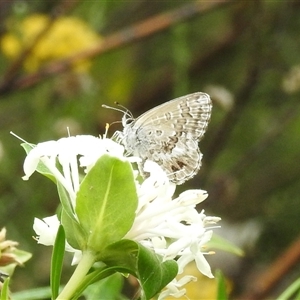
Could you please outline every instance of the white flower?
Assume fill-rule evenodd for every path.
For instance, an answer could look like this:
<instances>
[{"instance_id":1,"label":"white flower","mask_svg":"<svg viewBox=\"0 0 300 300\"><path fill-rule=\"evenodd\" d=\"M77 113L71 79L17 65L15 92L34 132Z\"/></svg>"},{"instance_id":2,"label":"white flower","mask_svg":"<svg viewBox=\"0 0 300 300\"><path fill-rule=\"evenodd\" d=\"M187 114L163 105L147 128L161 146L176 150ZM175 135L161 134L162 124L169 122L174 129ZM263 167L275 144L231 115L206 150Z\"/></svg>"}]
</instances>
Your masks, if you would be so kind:
<instances>
[{"instance_id":1,"label":"white flower","mask_svg":"<svg viewBox=\"0 0 300 300\"><path fill-rule=\"evenodd\" d=\"M179 269L179 274L182 273L186 265L194 260L199 271L210 278L213 278L210 267L205 258L205 245L211 238L213 232L211 226L216 224L221 218L205 216L204 211L198 212L196 209L196 205L205 200L208 195L206 191L200 190L188 190L180 194L178 198L172 199L175 189L175 184L170 183L166 175L156 163L148 162L145 166L150 175L138 188L139 202L136 218L132 227L125 237L139 242L145 246L152 249L158 254L162 255L164 260L169 260L179 256L177 261ZM195 278L190 276L185 276L179 281L173 280L161 294L159 299L164 299L168 294L178 298L185 293L185 289L179 290L179 288L191 280L195 280Z\"/></svg>"},{"instance_id":2,"label":"white flower","mask_svg":"<svg viewBox=\"0 0 300 300\"><path fill-rule=\"evenodd\" d=\"M73 207L75 207L76 201L76 192L78 191L80 183L78 161L85 172L88 172L97 160L99 158L103 155L108 153L121 159L124 159L123 153L124 151L124 147L109 139L103 137L103 139L88 135L83 135L79 136L62 138L57 141L49 141L37 144L29 153L25 159L23 167L25 175L22 179L27 180L36 170L40 161L48 168L51 173L63 186L69 194ZM59 171L56 165L57 159L62 168L62 172Z\"/></svg>"},{"instance_id":3,"label":"white flower","mask_svg":"<svg viewBox=\"0 0 300 300\"><path fill-rule=\"evenodd\" d=\"M166 289L159 295L158 300L160 300L164 299L169 296L172 296L176 298L179 298L185 295L186 291L186 289L185 288L181 289L180 288L192 281L197 281L197 278L193 276L187 275L178 280L178 281L175 279L169 283L166 287Z\"/></svg>"},{"instance_id":4,"label":"white flower","mask_svg":"<svg viewBox=\"0 0 300 300\"><path fill-rule=\"evenodd\" d=\"M33 228L35 232L37 235L36 239L40 245L41 244L48 246L51 245L54 245L55 240L59 226L60 226L60 222L57 217L57 215L52 215L54 216L47 217L42 220L35 218ZM80 250L75 249L72 247L66 242L65 249L66 251L74 253L72 264L73 265L77 264L80 261L82 253Z\"/></svg>"},{"instance_id":5,"label":"white flower","mask_svg":"<svg viewBox=\"0 0 300 300\"><path fill-rule=\"evenodd\" d=\"M47 246L49 245L53 245L56 237L57 231L59 227L60 223L56 215L52 215L54 216L47 217L42 220L35 218L33 228L36 234L37 234L37 238L36 239L39 244L42 244Z\"/></svg>"},{"instance_id":6,"label":"white flower","mask_svg":"<svg viewBox=\"0 0 300 300\"><path fill-rule=\"evenodd\" d=\"M159 165L151 161L146 161L143 170L151 175L140 184L136 183L137 191L139 200L135 219L131 228L123 238L138 242L163 257L163 261L177 259L179 275L190 261L195 261L198 269L201 273L211 278L213 277L210 267L205 258L205 246L211 238L213 229L221 218L205 216L204 211L197 212L196 205L207 199L208 193L202 190L188 190L180 194L177 198L172 199L177 185L170 182L166 174ZM36 170L39 161L43 162L57 181L61 183L68 193L74 209L76 205L76 194L79 189L80 180L78 161L84 172L88 172L100 156L107 153L111 155L130 162L137 162L139 158L124 158L124 147L106 138L102 139L90 136L77 136L39 144L31 150L24 162L25 180ZM59 224L58 218L52 217L49 219L45 217L44 221L36 219L34 228L39 236L38 241L46 245L53 245ZM184 284L196 278L188 275L178 280L174 279L161 294L159 300L169 295L177 296L185 294ZM76 260L80 258L81 252L67 245L65 250L75 252ZM56 166L57 160L61 166L62 172Z\"/></svg>"}]
</instances>

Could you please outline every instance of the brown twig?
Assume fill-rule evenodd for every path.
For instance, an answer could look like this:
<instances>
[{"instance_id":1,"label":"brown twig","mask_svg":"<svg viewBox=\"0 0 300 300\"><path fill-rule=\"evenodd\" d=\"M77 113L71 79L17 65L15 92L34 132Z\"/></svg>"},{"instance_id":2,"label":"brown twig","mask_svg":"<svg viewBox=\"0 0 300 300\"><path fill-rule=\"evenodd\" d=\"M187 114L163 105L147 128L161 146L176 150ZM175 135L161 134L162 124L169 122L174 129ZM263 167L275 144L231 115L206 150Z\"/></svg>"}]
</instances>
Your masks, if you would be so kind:
<instances>
[{"instance_id":1,"label":"brown twig","mask_svg":"<svg viewBox=\"0 0 300 300\"><path fill-rule=\"evenodd\" d=\"M35 73L10 81L8 85L6 81L0 85L0 95L11 91L21 89L32 86L37 83L46 78L65 71L71 68L75 63L84 59L91 58L112 50L129 44L139 39L144 38L166 29L175 24L181 22L198 14L220 6L230 2L227 0L219 0L215 1L197 1L186 5L173 11L161 14L129 27L109 36L100 42L96 47L76 54L63 60L50 63L39 71Z\"/></svg>"}]
</instances>

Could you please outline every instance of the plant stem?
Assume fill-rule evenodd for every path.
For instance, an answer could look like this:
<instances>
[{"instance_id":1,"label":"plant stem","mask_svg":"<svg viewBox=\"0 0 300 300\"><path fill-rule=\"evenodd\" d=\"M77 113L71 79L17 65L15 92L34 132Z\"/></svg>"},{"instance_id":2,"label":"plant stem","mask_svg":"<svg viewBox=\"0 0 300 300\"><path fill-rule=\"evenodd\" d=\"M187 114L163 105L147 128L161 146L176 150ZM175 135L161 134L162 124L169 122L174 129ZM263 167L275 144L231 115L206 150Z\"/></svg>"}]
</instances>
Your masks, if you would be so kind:
<instances>
[{"instance_id":1,"label":"plant stem","mask_svg":"<svg viewBox=\"0 0 300 300\"><path fill-rule=\"evenodd\" d=\"M82 255L82 258L79 263L70 279L60 294L57 298L57 299L64 300L71 299L72 296L75 292L78 287L82 282L82 281L92 266L95 261L95 256L92 252L88 251L84 251Z\"/></svg>"}]
</instances>

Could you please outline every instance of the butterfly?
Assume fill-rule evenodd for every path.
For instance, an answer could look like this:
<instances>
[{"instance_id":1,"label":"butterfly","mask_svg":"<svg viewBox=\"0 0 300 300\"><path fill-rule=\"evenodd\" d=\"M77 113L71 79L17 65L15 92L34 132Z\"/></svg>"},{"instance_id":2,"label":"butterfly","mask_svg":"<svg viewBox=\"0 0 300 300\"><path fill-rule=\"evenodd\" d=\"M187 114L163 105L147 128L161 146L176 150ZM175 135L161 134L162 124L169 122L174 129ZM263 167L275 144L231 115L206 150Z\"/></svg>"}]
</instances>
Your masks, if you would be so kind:
<instances>
[{"instance_id":1,"label":"butterfly","mask_svg":"<svg viewBox=\"0 0 300 300\"><path fill-rule=\"evenodd\" d=\"M198 146L198 142L202 139L206 130L211 116L212 104L211 99L207 93L197 92L192 94L186 95L167 102L151 109L135 119L129 111L125 112L122 119L123 131L119 133L119 138L128 153L141 158L140 170L143 170L143 166L146 160L150 160L156 162L166 173L170 181L178 185L183 183L196 175L200 168L202 155Z\"/></svg>"}]
</instances>

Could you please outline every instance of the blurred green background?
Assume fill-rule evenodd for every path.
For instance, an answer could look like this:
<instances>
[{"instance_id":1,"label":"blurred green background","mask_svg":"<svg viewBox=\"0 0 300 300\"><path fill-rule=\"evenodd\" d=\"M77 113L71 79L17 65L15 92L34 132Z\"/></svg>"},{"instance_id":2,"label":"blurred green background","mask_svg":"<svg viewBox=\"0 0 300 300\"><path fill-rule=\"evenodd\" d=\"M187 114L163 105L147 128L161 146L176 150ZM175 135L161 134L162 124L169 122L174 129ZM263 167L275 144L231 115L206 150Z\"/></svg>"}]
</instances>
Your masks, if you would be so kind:
<instances>
[{"instance_id":1,"label":"blurred green background","mask_svg":"<svg viewBox=\"0 0 300 300\"><path fill-rule=\"evenodd\" d=\"M105 124L120 120L123 114L102 108L102 104L113 105L117 101L131 110L134 116L173 98L198 91L206 92L211 95L214 107L208 130L200 145L203 155L203 166L197 176L177 189L177 193L190 188L201 188L207 190L210 197L198 207L208 214L222 217L222 229L215 230L218 234L244 249L246 257L238 258L220 253L208 258L214 268L221 268L232 285L232 297L238 299L258 289L260 293L255 299L275 297L299 276L299 246L294 246L299 239L300 210L300 1L153 1L20 1L0 1L0 71L0 226L8 229L8 238L20 242L19 248L33 253L33 258L15 273L12 286L14 291L48 284L51 249L37 244L31 237L34 233L32 227L34 217L42 218L54 214L59 202L55 186L49 180L35 173L28 182L22 180L23 173L22 166L25 156L19 141L8 132L12 131L29 142L36 143L65 136L80 134L102 135L105 131ZM282 271L264 295L256 283L265 281L268 273L275 274L276 270ZM280 257L287 270L283 271L275 264ZM118 124L110 126L109 134L122 127ZM295 258L288 251L294 250ZM78 52L82 57L78 63Z\"/></svg>"}]
</instances>

